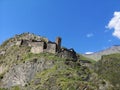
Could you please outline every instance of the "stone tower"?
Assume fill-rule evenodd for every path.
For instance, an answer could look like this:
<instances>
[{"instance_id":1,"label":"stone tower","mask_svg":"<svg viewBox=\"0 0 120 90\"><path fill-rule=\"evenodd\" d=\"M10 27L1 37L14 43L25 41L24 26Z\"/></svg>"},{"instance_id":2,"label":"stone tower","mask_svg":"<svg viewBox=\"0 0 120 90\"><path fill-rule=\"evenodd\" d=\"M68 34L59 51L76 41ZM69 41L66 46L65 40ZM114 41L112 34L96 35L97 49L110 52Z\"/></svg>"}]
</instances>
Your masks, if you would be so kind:
<instances>
[{"instance_id":1,"label":"stone tower","mask_svg":"<svg viewBox=\"0 0 120 90\"><path fill-rule=\"evenodd\" d=\"M61 39L62 41L61 37L57 37L56 39L57 49L58 53L61 49Z\"/></svg>"}]
</instances>

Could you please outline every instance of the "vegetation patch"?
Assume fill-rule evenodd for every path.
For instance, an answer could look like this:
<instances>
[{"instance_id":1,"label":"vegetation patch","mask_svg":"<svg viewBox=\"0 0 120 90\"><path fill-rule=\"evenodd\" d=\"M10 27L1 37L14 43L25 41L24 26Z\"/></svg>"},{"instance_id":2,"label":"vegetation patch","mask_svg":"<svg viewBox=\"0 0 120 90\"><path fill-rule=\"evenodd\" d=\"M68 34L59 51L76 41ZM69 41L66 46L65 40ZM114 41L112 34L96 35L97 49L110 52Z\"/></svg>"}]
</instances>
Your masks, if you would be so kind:
<instances>
[{"instance_id":1,"label":"vegetation patch","mask_svg":"<svg viewBox=\"0 0 120 90\"><path fill-rule=\"evenodd\" d=\"M116 88L120 88L119 82L120 84L120 77L119 79L120 73L120 54L110 54L112 55L107 55L103 56L101 60L100 61L96 63L95 68L96 66L95 70L100 76L100 77L105 79L109 81L115 86L116 90L118 89Z\"/></svg>"},{"instance_id":2,"label":"vegetation patch","mask_svg":"<svg viewBox=\"0 0 120 90\"><path fill-rule=\"evenodd\" d=\"M78 56L80 57L77 59L82 60L89 61L93 64L97 63L96 62L95 60L85 57L84 56L79 54Z\"/></svg>"}]
</instances>

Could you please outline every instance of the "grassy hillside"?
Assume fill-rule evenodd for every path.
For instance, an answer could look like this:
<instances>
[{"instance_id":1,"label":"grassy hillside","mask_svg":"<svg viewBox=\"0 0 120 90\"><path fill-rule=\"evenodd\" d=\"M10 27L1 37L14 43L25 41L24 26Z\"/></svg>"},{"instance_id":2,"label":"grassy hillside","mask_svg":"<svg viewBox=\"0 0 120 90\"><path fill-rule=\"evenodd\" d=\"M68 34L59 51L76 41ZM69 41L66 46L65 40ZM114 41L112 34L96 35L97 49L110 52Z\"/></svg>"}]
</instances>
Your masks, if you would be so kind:
<instances>
[{"instance_id":1,"label":"grassy hillside","mask_svg":"<svg viewBox=\"0 0 120 90\"><path fill-rule=\"evenodd\" d=\"M78 59L82 60L89 61L93 64L97 63L96 62L95 60L88 58L80 54L78 54L79 58Z\"/></svg>"},{"instance_id":2,"label":"grassy hillside","mask_svg":"<svg viewBox=\"0 0 120 90\"><path fill-rule=\"evenodd\" d=\"M83 87L87 86L92 89L91 85L89 83L83 82L86 81L89 79L88 77L90 73L90 71L87 67L81 66L79 62L74 62L70 60L65 60L67 59L60 58L53 54L48 53L34 54L30 53L29 51L29 47L23 47L13 46L8 49L7 50L5 55L0 57L1 66L2 65L3 65L7 66L7 69L0 75L1 80L3 79L4 75L8 72L10 68L8 68L9 67L14 67L14 65L17 65L31 61L35 58L37 60L41 59L39 58L43 58L47 61L46 62L49 60L50 61L54 61L54 64L52 68L46 69L40 72L37 72L33 79L27 84L25 85L27 86L20 88L22 87L16 86L10 88L13 90L20 90L22 89L27 90L25 89L34 90L48 90L49 87L49 90L61 90L59 89L66 90L75 90L79 88L85 88ZM19 56L19 57L16 56L20 55ZM3 90L5 89L0 89Z\"/></svg>"},{"instance_id":3,"label":"grassy hillside","mask_svg":"<svg viewBox=\"0 0 120 90\"><path fill-rule=\"evenodd\" d=\"M97 77L99 76L94 75L94 72L88 67L83 64L81 64L81 60L87 61L84 63L88 63L89 59L82 56L80 56L77 62L74 62L68 59L60 58L54 54L46 53L37 54L33 54L29 52L29 47L24 47L26 46L21 47L15 46L13 46L6 50L6 54L5 55L0 57L0 61L2 66L7 66L6 70L0 75L1 80L0 81L4 78L6 74L10 73L10 69L16 67L20 68L21 65L27 65L28 62L32 62L36 63L37 62L33 60L37 60L38 61L42 59L46 61L44 62L52 61L53 65L49 68L44 69L41 71L36 72L35 76L33 77L31 81L29 81L26 85L22 87L18 85L19 86L15 86L11 87L11 90L78 90L76 89L81 90L85 88L87 89L85 90L93 90L97 89L99 90L99 88L102 84L102 78L101 80ZM91 64L90 62L89 64L93 65L90 59ZM6 89L0 89L3 90L8 90ZM49 65L49 63L46 64ZM93 81L97 80L96 81L96 82ZM48 66L43 66L46 67ZM18 56L19 54L19 58ZM10 75L12 75L11 73ZM0 83L2 83L1 81ZM24 69L25 71L25 68Z\"/></svg>"},{"instance_id":4,"label":"grassy hillside","mask_svg":"<svg viewBox=\"0 0 120 90\"><path fill-rule=\"evenodd\" d=\"M101 60L100 61L96 63L95 68L96 72L100 75L100 77L105 79L109 81L115 86L115 90L120 90L120 77L119 79L120 75L120 54L110 54L112 55L107 55L103 56Z\"/></svg>"},{"instance_id":5,"label":"grassy hillside","mask_svg":"<svg viewBox=\"0 0 120 90\"><path fill-rule=\"evenodd\" d=\"M119 79L118 79L120 74L118 73L119 71L119 65L120 55L118 54L108 56L104 56L100 61L96 63L94 60L87 58L81 55L76 55L78 56L77 61L72 60L67 58L62 58L57 55L57 52L56 54L48 53L44 53L34 54L30 52L31 47L27 46L17 46L15 43L16 38L20 39L20 38L24 39L26 35L26 34L21 35L23 36L20 35L15 38L12 38L4 42L0 47L0 90L114 90L112 85L107 81L109 81L118 88L119 88ZM96 67L95 73L94 70L94 63ZM32 39L36 37L33 35L31 35Z\"/></svg>"}]
</instances>

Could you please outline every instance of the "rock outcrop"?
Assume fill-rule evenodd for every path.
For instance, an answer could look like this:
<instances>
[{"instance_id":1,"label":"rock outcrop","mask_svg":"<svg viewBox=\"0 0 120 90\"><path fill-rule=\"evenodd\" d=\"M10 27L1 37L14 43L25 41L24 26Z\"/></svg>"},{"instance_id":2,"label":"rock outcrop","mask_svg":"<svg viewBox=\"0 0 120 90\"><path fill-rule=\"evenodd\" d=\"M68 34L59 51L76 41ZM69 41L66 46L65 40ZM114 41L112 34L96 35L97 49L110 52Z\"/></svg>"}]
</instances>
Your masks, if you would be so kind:
<instances>
[{"instance_id":1,"label":"rock outcrop","mask_svg":"<svg viewBox=\"0 0 120 90\"><path fill-rule=\"evenodd\" d=\"M45 60L44 58L40 58L40 60L34 59L29 62L22 63L18 65L13 65L12 68L9 69L9 72L4 75L4 77L1 82L4 84L2 86L5 88L9 88L13 86L19 86L17 85L23 86L27 85L35 76L35 75L37 72L41 72L46 69L53 67L54 63L54 61L52 60Z\"/></svg>"}]
</instances>

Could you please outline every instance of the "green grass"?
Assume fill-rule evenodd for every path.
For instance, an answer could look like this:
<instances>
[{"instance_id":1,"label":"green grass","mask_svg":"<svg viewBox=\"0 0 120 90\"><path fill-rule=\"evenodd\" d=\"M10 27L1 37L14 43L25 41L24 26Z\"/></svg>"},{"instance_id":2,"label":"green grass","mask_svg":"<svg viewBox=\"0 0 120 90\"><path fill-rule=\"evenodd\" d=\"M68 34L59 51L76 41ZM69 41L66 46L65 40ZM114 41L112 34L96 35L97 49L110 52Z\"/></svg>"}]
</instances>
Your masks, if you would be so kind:
<instances>
[{"instance_id":1,"label":"green grass","mask_svg":"<svg viewBox=\"0 0 120 90\"><path fill-rule=\"evenodd\" d=\"M4 42L3 43L0 47L2 48L8 44L10 40L7 40Z\"/></svg>"},{"instance_id":2,"label":"green grass","mask_svg":"<svg viewBox=\"0 0 120 90\"><path fill-rule=\"evenodd\" d=\"M116 88L120 88L120 77L119 79L120 73L120 54L112 54L110 55L106 55L102 57L102 60L98 61L95 66L96 68L96 70L95 70L100 76L100 77L105 79L111 82ZM118 83L119 86L117 86Z\"/></svg>"},{"instance_id":3,"label":"green grass","mask_svg":"<svg viewBox=\"0 0 120 90\"><path fill-rule=\"evenodd\" d=\"M89 61L93 64L97 63L96 62L95 60L91 59L79 54L79 60L85 60Z\"/></svg>"},{"instance_id":4,"label":"green grass","mask_svg":"<svg viewBox=\"0 0 120 90\"><path fill-rule=\"evenodd\" d=\"M30 53L28 53L23 56L21 57L23 57L23 61L27 61L35 58L43 58L49 60L60 61L58 60L62 61L61 60L65 61L65 59L63 58L61 58L55 55L56 54L48 53L43 53L35 54L28 52Z\"/></svg>"},{"instance_id":5,"label":"green grass","mask_svg":"<svg viewBox=\"0 0 120 90\"><path fill-rule=\"evenodd\" d=\"M44 70L40 72L37 72L34 78L33 78L31 82L30 80L26 87L22 87L23 90L27 90L31 89L36 90L48 90L50 88L50 90L54 90L51 88L56 87L60 89L58 90L83 90L81 89L86 86L90 87L86 90L95 90L92 88L97 88L98 86L97 84L93 84L97 82L84 80L88 77L87 76L91 74L91 72L89 68L80 64L79 60L83 60L90 61L93 65L95 62L95 61L91 59L85 57L81 55L78 56L80 56L78 61L76 62L72 62L74 61L68 60L68 62L66 59L58 57L57 55L50 53L46 53L34 54L30 52L30 47L26 46L17 46L13 45L15 46L9 47L10 48L6 49L6 53L5 55L0 57L0 61L2 65L8 67L12 67L14 63L15 64L20 64L26 62L28 62L34 59L36 59L38 60L42 58L46 60L54 60L54 63L52 67ZM116 76L116 73L114 74L109 73L112 75L106 80L113 80L114 83L118 83L116 82L114 82L114 78L111 78L111 76L118 77L120 75ZM21 87L17 86L15 86L10 89L11 90L21 90ZM5 41L0 47L3 47L7 45L10 41L8 40L9 41ZM35 80L39 80L40 79L39 83L35 84ZM0 77L1 80L5 74L1 74ZM7 68L5 72L5 73L7 72L9 68ZM0 89L1 90L8 90L6 89ZM114 57L119 57L119 55L118 55ZM119 70L118 68L114 68L117 70L117 69ZM66 62L66 60L67 61L67 65ZM23 35L25 35L24 33ZM103 67L102 69L104 69ZM115 81L117 81L116 79ZM19 40L19 37L18 38Z\"/></svg>"},{"instance_id":6,"label":"green grass","mask_svg":"<svg viewBox=\"0 0 120 90\"><path fill-rule=\"evenodd\" d=\"M21 90L19 86L15 86L11 88L13 89L11 90Z\"/></svg>"},{"instance_id":7,"label":"green grass","mask_svg":"<svg viewBox=\"0 0 120 90\"><path fill-rule=\"evenodd\" d=\"M1 88L0 89L1 90L7 90L9 89Z\"/></svg>"},{"instance_id":8,"label":"green grass","mask_svg":"<svg viewBox=\"0 0 120 90\"><path fill-rule=\"evenodd\" d=\"M84 77L85 79L90 72L87 68L85 69L84 67L78 66L77 66L76 62L70 63L72 64L76 64L72 66L72 67L68 65L66 65L65 66L64 61L57 61L53 67L45 70L39 73L37 73L35 79L40 78L41 80L40 79L40 84L36 85L36 86L33 84L34 80L33 80L32 84L35 90L35 88L37 88L42 89L40 88L47 86L45 87L54 86L59 87L63 90L76 90L76 88L77 88L79 84L77 83L81 83L83 80ZM83 75L79 75L78 73L79 72Z\"/></svg>"}]
</instances>

